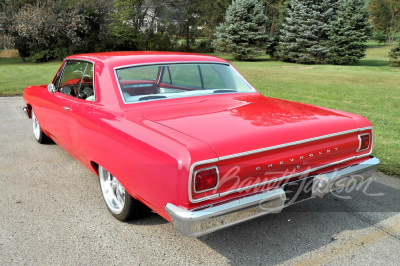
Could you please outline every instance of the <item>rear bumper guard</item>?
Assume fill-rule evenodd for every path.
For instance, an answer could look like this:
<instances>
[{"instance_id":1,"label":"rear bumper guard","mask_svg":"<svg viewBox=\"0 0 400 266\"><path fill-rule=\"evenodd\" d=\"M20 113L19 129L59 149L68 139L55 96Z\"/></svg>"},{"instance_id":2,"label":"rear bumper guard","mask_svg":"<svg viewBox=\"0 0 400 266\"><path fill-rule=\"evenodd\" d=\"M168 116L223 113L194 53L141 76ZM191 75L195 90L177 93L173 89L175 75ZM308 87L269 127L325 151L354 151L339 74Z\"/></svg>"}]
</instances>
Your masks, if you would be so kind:
<instances>
[{"instance_id":1,"label":"rear bumper guard","mask_svg":"<svg viewBox=\"0 0 400 266\"><path fill-rule=\"evenodd\" d=\"M260 216L272 213L278 213L292 202L287 202L286 192L283 188L279 187L278 188L261 193L229 201L218 205L196 210L186 210L169 203L165 205L165 209L169 215L176 230L182 234L189 237L197 237L228 227ZM371 176L380 161L374 157L371 158L359 164L355 165L336 171L319 175L313 177L312 186L311 198L319 197L320 198L333 191L350 186L354 184L365 180Z\"/></svg>"}]
</instances>

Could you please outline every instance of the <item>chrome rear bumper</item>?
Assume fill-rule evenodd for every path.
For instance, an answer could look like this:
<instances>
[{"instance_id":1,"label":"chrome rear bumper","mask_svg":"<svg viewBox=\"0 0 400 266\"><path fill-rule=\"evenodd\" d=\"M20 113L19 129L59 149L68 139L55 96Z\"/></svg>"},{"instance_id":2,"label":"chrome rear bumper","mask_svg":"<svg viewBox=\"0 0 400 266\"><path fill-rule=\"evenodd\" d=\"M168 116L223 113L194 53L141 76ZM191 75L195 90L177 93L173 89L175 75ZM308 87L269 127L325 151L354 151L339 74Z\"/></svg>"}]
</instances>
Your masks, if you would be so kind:
<instances>
[{"instance_id":1,"label":"chrome rear bumper","mask_svg":"<svg viewBox=\"0 0 400 266\"><path fill-rule=\"evenodd\" d=\"M176 230L182 234L189 237L198 237L260 216L272 213L278 213L285 207L292 203L287 201L286 192L281 186L277 188L266 192L245 197L217 205L195 210L186 210L169 203L165 205L165 209L169 215ZM373 157L357 165L350 166L344 169L324 174L318 175L313 177L311 198L322 197L331 192L365 180L371 176L379 163L379 159Z\"/></svg>"}]
</instances>

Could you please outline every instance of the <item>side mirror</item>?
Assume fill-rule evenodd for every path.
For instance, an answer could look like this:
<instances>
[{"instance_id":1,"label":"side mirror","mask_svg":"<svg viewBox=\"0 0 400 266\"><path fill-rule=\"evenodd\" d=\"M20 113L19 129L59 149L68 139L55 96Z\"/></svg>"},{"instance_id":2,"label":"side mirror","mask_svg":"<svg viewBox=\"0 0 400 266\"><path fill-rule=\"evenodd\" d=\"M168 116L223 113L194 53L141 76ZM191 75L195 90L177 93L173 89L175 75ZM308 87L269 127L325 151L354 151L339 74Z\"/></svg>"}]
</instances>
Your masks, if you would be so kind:
<instances>
[{"instance_id":1,"label":"side mirror","mask_svg":"<svg viewBox=\"0 0 400 266\"><path fill-rule=\"evenodd\" d=\"M51 93L54 93L56 89L54 85L55 84L50 83L49 85L48 83L47 89L48 87L48 91Z\"/></svg>"}]
</instances>

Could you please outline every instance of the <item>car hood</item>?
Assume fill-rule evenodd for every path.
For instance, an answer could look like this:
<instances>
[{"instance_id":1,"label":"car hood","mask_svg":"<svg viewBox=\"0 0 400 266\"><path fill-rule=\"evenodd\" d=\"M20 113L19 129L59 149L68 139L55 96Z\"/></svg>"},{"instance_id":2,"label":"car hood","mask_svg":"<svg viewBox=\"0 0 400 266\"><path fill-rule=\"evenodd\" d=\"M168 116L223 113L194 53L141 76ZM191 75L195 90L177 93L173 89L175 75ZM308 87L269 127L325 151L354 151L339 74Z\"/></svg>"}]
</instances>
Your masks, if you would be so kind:
<instances>
[{"instance_id":1,"label":"car hood","mask_svg":"<svg viewBox=\"0 0 400 266\"><path fill-rule=\"evenodd\" d=\"M142 117L188 135L210 145L219 157L235 154L281 144L298 141L358 128L353 115L324 108L279 99L269 98L255 93L242 95L235 94L215 95L208 97L194 97L190 99L181 99L182 101L167 105L161 105L156 108L147 108L136 110L140 112Z\"/></svg>"}]
</instances>

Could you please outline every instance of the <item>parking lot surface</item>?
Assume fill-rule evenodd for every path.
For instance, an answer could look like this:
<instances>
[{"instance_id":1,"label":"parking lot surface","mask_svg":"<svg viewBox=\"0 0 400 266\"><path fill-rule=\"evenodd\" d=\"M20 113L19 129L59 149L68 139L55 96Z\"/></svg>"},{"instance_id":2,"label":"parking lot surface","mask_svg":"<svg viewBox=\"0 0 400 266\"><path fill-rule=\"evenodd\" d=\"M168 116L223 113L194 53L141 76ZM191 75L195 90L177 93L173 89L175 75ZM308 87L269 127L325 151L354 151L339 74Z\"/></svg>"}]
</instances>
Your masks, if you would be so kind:
<instances>
[{"instance_id":1,"label":"parking lot surface","mask_svg":"<svg viewBox=\"0 0 400 266\"><path fill-rule=\"evenodd\" d=\"M64 150L56 144L40 145L34 139L30 120L22 112L23 102L22 97L0 98L0 239L0 265L79 265L189 264L209 264L294 265L367 265L375 264L400 265L400 180L377 173L367 182L348 191L328 195L323 199L314 199L286 208L282 213L266 216L195 239L187 238L176 232L172 225L156 214L130 223L119 222L109 214L101 196L97 177Z\"/></svg>"}]
</instances>

